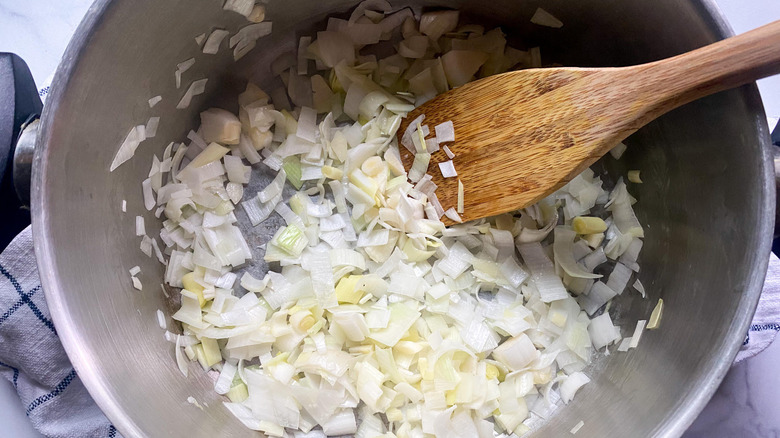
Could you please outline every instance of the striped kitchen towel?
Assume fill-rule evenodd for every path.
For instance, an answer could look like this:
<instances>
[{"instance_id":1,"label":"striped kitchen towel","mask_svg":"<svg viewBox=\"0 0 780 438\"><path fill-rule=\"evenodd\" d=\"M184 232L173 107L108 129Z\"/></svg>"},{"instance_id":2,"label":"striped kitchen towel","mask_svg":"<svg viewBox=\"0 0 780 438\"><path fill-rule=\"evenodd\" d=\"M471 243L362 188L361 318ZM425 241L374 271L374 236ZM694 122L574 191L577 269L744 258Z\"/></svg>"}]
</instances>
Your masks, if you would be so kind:
<instances>
[{"instance_id":1,"label":"striped kitchen towel","mask_svg":"<svg viewBox=\"0 0 780 438\"><path fill-rule=\"evenodd\" d=\"M735 363L754 356L764 350L771 344L780 328L780 261L775 254L771 253L763 291L750 327L742 346L737 355Z\"/></svg>"},{"instance_id":2,"label":"striped kitchen towel","mask_svg":"<svg viewBox=\"0 0 780 438\"><path fill-rule=\"evenodd\" d=\"M65 353L51 319L41 288L34 254L31 230L29 226L16 237L0 256L0 334L0 374L12 382L34 427L45 436L53 438L100 437L121 437L90 397Z\"/></svg>"}]
</instances>

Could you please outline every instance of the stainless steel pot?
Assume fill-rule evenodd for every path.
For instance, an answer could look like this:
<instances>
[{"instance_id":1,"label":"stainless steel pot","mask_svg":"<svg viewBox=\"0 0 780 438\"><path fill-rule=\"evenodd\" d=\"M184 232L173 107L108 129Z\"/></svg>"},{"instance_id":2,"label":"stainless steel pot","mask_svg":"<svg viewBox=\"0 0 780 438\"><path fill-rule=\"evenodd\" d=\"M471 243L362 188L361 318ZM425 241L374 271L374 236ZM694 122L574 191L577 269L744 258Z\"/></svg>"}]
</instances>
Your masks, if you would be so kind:
<instances>
[{"instance_id":1,"label":"stainless steel pot","mask_svg":"<svg viewBox=\"0 0 780 438\"><path fill-rule=\"evenodd\" d=\"M298 37L333 12L346 12L356 1L270 0L267 17L274 22L274 34L262 40L254 53L233 66L229 50L214 56L199 55L193 37L218 26L235 32L244 19L221 11L214 0L97 0L67 50L46 106L36 152L32 200L35 247L43 285L60 337L84 384L124 437L245 436L249 433L222 407L211 380L203 372L184 378L176 367L172 349L155 323L155 310L169 308L160 289L163 267L139 253L133 223L135 214L145 215L149 229L156 223L143 207L140 187L153 153L160 153L168 139L182 139L204 105L217 103L233 110L234 96L249 77L263 86L272 80L268 65L280 53L294 48ZM647 225L641 275L651 297L647 301L626 296L618 302L619 322L631 328L637 319L646 318L660 296L667 304L660 330L646 333L638 350L601 359L591 371L594 381L536 432L536 436L567 436L570 428L583 419L584 426L577 436L679 436L697 415L717 387L742 343L763 283L772 235L775 192L766 122L755 85L750 85L686 105L642 129L628 141L631 146L623 162L606 161L612 173L641 168L646 182L637 188L640 220ZM470 17L502 26L515 41L542 45L544 61L583 66L627 65L679 54L730 35L730 30L711 0L568 0L403 1L393 5L461 7ZM133 160L110 175L107 170L117 148L132 125L144 123L152 113L163 119L156 140L142 144ZM185 111L174 109L183 90L174 89L175 64L197 55L197 66L185 75L185 81L209 76L208 92ZM566 25L557 30L531 26L528 19L539 4L560 18ZM126 269L141 266L145 291L133 291ZM164 101L150 111L146 99L159 94ZM205 407L202 411L186 402L192 395ZM121 200L127 200L128 214L120 213Z\"/></svg>"}]
</instances>

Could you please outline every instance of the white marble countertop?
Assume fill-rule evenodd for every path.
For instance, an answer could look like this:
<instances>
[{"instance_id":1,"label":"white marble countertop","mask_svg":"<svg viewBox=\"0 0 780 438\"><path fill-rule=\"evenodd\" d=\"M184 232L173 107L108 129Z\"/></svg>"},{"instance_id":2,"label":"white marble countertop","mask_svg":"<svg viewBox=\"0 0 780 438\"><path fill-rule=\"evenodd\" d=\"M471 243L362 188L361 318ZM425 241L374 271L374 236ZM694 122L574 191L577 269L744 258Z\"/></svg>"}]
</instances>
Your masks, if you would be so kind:
<instances>
[{"instance_id":1,"label":"white marble countertop","mask_svg":"<svg viewBox=\"0 0 780 438\"><path fill-rule=\"evenodd\" d=\"M780 342L776 342L763 352L733 367L709 404L684 436L688 438L746 437L775 438L780 436L780 378L777 367L780 362ZM38 84L43 84L54 71L70 37L92 0L0 0L0 51L15 52L27 61ZM736 32L740 33L780 18L780 0L716 0ZM0 378L0 437L29 438L42 436L32 428L10 383ZM759 86L769 118L776 121L780 116L780 76L759 81Z\"/></svg>"}]
</instances>

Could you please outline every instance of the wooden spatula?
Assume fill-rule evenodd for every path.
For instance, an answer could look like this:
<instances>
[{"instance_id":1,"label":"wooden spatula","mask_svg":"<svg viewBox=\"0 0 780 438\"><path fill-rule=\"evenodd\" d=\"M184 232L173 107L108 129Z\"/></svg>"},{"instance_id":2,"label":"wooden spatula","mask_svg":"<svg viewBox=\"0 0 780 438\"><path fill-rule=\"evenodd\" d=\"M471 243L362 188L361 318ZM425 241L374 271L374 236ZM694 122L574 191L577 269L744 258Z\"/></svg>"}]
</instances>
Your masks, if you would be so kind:
<instances>
[{"instance_id":1,"label":"wooden spatula","mask_svg":"<svg viewBox=\"0 0 780 438\"><path fill-rule=\"evenodd\" d=\"M636 66L617 68L554 68L523 70L493 76L472 82L436 97L408 114L398 131L399 142L409 123L422 113L432 133L437 124L453 121L456 141L446 144L455 155L453 161L458 177L444 179L437 164L449 159L442 150L432 155L428 172L438 186L436 194L445 210L457 205L458 179L464 183L465 208L461 218L465 221L495 215L531 205L561 187L639 128L668 111L699 98L780 72L780 20L757 29L672 58ZM415 156L401 145L401 158L408 171Z\"/></svg>"}]
</instances>

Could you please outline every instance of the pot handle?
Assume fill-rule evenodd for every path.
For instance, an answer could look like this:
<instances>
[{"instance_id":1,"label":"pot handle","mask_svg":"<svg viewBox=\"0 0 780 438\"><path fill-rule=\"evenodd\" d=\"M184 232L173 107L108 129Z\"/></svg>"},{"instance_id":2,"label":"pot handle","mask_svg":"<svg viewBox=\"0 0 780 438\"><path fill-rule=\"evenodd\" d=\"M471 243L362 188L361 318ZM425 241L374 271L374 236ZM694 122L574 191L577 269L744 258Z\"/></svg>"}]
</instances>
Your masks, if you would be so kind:
<instances>
[{"instance_id":1,"label":"pot handle","mask_svg":"<svg viewBox=\"0 0 780 438\"><path fill-rule=\"evenodd\" d=\"M35 142L35 135L23 128L39 117L43 107L31 73L24 61L16 55L9 53L0 53L0 215L2 222L0 229L0 250L4 249L13 238L30 223L29 201L30 175L32 160L31 152ZM25 134L20 136L24 130Z\"/></svg>"},{"instance_id":2,"label":"pot handle","mask_svg":"<svg viewBox=\"0 0 780 438\"><path fill-rule=\"evenodd\" d=\"M43 105L31 73L25 62L17 55L10 53L0 53L0 180L3 184L0 188L0 198L4 206L17 204L12 198L18 196L25 204L29 204L29 180L32 158L31 152L35 142L34 130L24 130L41 116Z\"/></svg>"}]
</instances>

